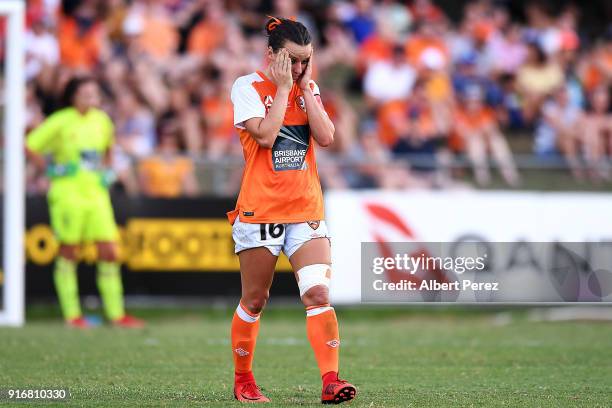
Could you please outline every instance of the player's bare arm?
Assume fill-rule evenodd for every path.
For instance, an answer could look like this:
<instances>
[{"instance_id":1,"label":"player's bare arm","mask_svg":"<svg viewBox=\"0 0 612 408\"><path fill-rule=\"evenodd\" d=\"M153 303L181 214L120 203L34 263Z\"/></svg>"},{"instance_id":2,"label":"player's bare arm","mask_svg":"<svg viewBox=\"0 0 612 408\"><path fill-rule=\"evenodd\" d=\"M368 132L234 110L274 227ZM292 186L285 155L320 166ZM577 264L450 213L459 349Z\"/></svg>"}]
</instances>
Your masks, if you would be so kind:
<instances>
[{"instance_id":1,"label":"player's bare arm","mask_svg":"<svg viewBox=\"0 0 612 408\"><path fill-rule=\"evenodd\" d=\"M43 173L45 172L46 164L46 160L44 156L26 147L25 149L26 153L26 156L29 161L34 164L38 172Z\"/></svg>"},{"instance_id":2,"label":"player's bare arm","mask_svg":"<svg viewBox=\"0 0 612 408\"><path fill-rule=\"evenodd\" d=\"M310 86L310 83L312 75L313 53L311 52L306 68L299 81L300 88L303 92L308 120L312 135L319 145L325 147L330 145L333 141L335 129L331 120L325 111L319 97L314 95L313 91Z\"/></svg>"},{"instance_id":3,"label":"player's bare arm","mask_svg":"<svg viewBox=\"0 0 612 408\"><path fill-rule=\"evenodd\" d=\"M271 148L280 130L285 115L289 94L293 83L291 72L291 61L288 53L286 49L280 49L276 55L274 60L269 67L269 72L271 79L277 86L276 95L268 113L265 118L252 118L244 122L245 127L260 146L267 148Z\"/></svg>"}]
</instances>

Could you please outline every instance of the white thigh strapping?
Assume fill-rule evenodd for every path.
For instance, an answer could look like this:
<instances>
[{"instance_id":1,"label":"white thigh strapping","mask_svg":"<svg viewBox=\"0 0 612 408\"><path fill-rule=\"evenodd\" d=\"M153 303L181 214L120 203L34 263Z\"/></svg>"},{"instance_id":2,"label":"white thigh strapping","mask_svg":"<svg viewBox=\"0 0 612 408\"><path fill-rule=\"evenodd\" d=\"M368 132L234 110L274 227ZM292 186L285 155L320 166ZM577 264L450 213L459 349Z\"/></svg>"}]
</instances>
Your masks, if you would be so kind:
<instances>
[{"instance_id":1,"label":"white thigh strapping","mask_svg":"<svg viewBox=\"0 0 612 408\"><path fill-rule=\"evenodd\" d=\"M321 285L329 287L331 275L331 266L326 264L312 264L304 267L297 271L298 285L300 292L300 296L304 296L305 293L314 286Z\"/></svg>"}]
</instances>

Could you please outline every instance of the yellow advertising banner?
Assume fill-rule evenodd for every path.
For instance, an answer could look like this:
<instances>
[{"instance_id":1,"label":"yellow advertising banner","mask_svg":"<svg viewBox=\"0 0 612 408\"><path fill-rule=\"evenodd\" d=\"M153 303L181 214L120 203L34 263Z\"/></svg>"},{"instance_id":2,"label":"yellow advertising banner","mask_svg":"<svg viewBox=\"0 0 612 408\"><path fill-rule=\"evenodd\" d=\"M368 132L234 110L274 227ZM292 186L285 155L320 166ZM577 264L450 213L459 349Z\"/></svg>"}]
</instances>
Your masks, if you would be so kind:
<instances>
[{"instance_id":1,"label":"yellow advertising banner","mask_svg":"<svg viewBox=\"0 0 612 408\"><path fill-rule=\"evenodd\" d=\"M239 270L238 258L234 253L234 246L231 227L225 219L131 218L120 230L120 252L122 260L131 271L228 271L235 272ZM26 236L26 254L29 261L41 265L51 264L57 253L58 244L50 227L45 224L37 224L28 229ZM81 257L85 262L93 262L96 258L95 246L90 244L82 246ZM290 263L282 254L277 264L277 271L291 271Z\"/></svg>"}]
</instances>

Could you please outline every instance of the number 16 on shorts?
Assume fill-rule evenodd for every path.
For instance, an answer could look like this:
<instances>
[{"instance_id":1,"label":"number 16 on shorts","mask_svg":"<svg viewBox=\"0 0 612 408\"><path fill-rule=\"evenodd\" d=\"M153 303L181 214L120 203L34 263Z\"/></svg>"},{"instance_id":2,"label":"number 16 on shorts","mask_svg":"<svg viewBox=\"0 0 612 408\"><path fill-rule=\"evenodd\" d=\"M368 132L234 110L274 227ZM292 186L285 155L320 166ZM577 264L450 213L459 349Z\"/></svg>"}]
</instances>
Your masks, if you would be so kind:
<instances>
[{"instance_id":1,"label":"number 16 on shorts","mask_svg":"<svg viewBox=\"0 0 612 408\"><path fill-rule=\"evenodd\" d=\"M281 238L285 232L285 228L283 224L260 224L260 241L266 241L269 237L274 239Z\"/></svg>"}]
</instances>

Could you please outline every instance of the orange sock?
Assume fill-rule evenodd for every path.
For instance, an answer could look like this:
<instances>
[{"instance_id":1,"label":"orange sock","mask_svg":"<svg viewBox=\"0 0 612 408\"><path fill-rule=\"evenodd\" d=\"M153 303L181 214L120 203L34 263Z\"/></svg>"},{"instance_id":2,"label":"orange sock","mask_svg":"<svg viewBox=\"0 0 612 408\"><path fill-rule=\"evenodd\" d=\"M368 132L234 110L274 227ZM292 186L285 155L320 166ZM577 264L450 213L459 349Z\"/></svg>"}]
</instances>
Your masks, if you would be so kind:
<instances>
[{"instance_id":1,"label":"orange sock","mask_svg":"<svg viewBox=\"0 0 612 408\"><path fill-rule=\"evenodd\" d=\"M306 311L307 315L306 322L307 336L315 355L320 371L322 378L326 373L333 372L338 373L339 357L339 348L340 344L338 326L336 315L334 309L328 304L308 307Z\"/></svg>"},{"instance_id":2,"label":"orange sock","mask_svg":"<svg viewBox=\"0 0 612 408\"><path fill-rule=\"evenodd\" d=\"M235 311L232 322L231 333L231 341L236 374L250 373L252 369L252 363L259 327L259 314L255 314L250 311L240 303Z\"/></svg>"}]
</instances>

